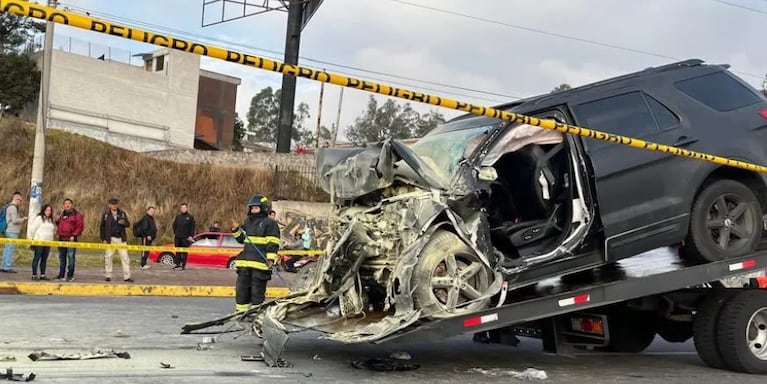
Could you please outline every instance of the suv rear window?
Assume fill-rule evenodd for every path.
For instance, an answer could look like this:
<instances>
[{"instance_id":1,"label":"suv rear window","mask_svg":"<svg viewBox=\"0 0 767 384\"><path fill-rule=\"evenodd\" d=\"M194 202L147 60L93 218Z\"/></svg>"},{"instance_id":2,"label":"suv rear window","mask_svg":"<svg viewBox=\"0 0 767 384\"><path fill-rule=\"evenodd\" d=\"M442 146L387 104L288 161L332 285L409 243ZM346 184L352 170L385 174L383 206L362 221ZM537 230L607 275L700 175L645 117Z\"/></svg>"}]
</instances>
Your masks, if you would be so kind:
<instances>
[{"instance_id":1,"label":"suv rear window","mask_svg":"<svg viewBox=\"0 0 767 384\"><path fill-rule=\"evenodd\" d=\"M735 79L730 76L724 71L721 71L686 80L675 82L676 88L689 96L714 109L723 112L730 111L750 105L754 104L760 101L759 97L746 87Z\"/></svg>"}]
</instances>

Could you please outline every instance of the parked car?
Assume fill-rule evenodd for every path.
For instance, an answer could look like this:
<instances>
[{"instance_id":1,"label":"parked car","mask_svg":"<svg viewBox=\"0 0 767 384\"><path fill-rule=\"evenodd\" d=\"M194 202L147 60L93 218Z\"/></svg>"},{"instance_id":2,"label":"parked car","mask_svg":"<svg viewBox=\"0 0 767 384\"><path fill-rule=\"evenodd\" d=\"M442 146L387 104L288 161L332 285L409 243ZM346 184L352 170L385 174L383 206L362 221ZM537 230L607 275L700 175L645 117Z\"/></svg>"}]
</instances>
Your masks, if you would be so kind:
<instances>
[{"instance_id":1,"label":"parked car","mask_svg":"<svg viewBox=\"0 0 767 384\"><path fill-rule=\"evenodd\" d=\"M234 260L238 253L218 253L205 250L210 249L223 248L237 250L242 250L243 245L237 242L231 233L223 232L204 232L193 237L194 241L189 248L187 259L187 265L194 266L202 266L234 269ZM170 252L161 252L153 251L149 253L149 258L152 262L169 265L174 265L174 253ZM162 244L162 246L170 247L174 247L174 243Z\"/></svg>"},{"instance_id":2,"label":"parked car","mask_svg":"<svg viewBox=\"0 0 767 384\"><path fill-rule=\"evenodd\" d=\"M546 130L528 124L466 114L441 125L409 147L396 139L357 149L321 149L317 159L320 182L339 207L332 225L331 252L312 269L318 272L292 289L297 293L262 306L255 325L283 323L327 332L329 338L345 342L365 342L378 340L419 321L474 313L505 299L504 282L514 289L535 284L544 279L597 268L659 247L679 247L688 262L707 262L740 256L753 251L763 236L763 212L767 211L767 176L735 168ZM501 105L498 109L759 164L767 164L767 98L729 71L727 65L708 65L699 60L686 60L563 91Z\"/></svg>"}]
</instances>

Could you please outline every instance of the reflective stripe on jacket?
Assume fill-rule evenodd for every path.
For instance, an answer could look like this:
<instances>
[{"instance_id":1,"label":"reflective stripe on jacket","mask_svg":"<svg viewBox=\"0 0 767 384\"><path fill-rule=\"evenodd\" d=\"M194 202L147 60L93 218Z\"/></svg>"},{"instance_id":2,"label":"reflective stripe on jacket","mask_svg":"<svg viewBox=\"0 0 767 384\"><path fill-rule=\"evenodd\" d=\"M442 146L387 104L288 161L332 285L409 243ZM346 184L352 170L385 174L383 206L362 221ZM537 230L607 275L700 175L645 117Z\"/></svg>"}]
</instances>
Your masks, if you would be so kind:
<instances>
[{"instance_id":1,"label":"reflective stripe on jacket","mask_svg":"<svg viewBox=\"0 0 767 384\"><path fill-rule=\"evenodd\" d=\"M276 260L280 242L280 238L279 227L275 221L264 215L250 215L240 227L233 229L233 235L238 242L245 245L242 253L240 253L235 261L235 267L244 268L252 268L260 270L269 271L271 267L265 262L264 257L272 263Z\"/></svg>"}]
</instances>

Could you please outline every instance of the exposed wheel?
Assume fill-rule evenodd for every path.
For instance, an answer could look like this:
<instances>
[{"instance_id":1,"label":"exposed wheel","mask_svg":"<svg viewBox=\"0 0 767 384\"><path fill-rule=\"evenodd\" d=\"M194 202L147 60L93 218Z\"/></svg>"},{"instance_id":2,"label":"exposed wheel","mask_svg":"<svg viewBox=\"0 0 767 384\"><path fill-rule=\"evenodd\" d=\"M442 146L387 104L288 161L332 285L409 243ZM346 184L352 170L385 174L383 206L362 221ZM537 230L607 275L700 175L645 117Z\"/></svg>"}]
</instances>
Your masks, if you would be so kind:
<instances>
[{"instance_id":1,"label":"exposed wheel","mask_svg":"<svg viewBox=\"0 0 767 384\"><path fill-rule=\"evenodd\" d=\"M311 261L302 266L296 274L295 278L291 284L289 288L289 292L297 292L306 289L310 285L313 280L314 276L318 266L318 263L314 261Z\"/></svg>"},{"instance_id":2,"label":"exposed wheel","mask_svg":"<svg viewBox=\"0 0 767 384\"><path fill-rule=\"evenodd\" d=\"M235 270L236 268L235 264L236 258L232 257L234 258L230 258L227 263L227 268L231 270Z\"/></svg>"},{"instance_id":3,"label":"exposed wheel","mask_svg":"<svg viewBox=\"0 0 767 384\"><path fill-rule=\"evenodd\" d=\"M761 291L743 291L732 298L722 309L722 314L717 321L718 331L718 342L721 355L728 368L735 371L754 374L767 374L767 292Z\"/></svg>"},{"instance_id":4,"label":"exposed wheel","mask_svg":"<svg viewBox=\"0 0 767 384\"><path fill-rule=\"evenodd\" d=\"M722 308L738 291L730 290L722 290L720 291L713 291L707 295L693 317L693 323L694 345L699 356L704 363L713 368L722 369L727 368L719 349L717 338L717 324Z\"/></svg>"},{"instance_id":5,"label":"exposed wheel","mask_svg":"<svg viewBox=\"0 0 767 384\"><path fill-rule=\"evenodd\" d=\"M666 341L672 343L683 343L693 337L693 330L691 322L681 321L674 321L666 319L660 319L658 325L657 334Z\"/></svg>"},{"instance_id":6,"label":"exposed wheel","mask_svg":"<svg viewBox=\"0 0 767 384\"><path fill-rule=\"evenodd\" d=\"M637 353L641 352L651 345L654 340L656 333L656 318L654 313L628 310L617 310L611 312L608 316L608 323L610 339L609 343L606 349L613 352L630 353Z\"/></svg>"},{"instance_id":7,"label":"exposed wheel","mask_svg":"<svg viewBox=\"0 0 767 384\"><path fill-rule=\"evenodd\" d=\"M158 263L168 265L175 265L175 259L173 254L169 253L164 253L160 255L158 259Z\"/></svg>"},{"instance_id":8,"label":"exposed wheel","mask_svg":"<svg viewBox=\"0 0 767 384\"><path fill-rule=\"evenodd\" d=\"M762 236L762 210L754 194L748 187L741 183L733 180L720 180L710 184L703 189L697 197L692 207L688 237L683 248L683 255L705 262L717 261L742 256L755 250Z\"/></svg>"},{"instance_id":9,"label":"exposed wheel","mask_svg":"<svg viewBox=\"0 0 767 384\"><path fill-rule=\"evenodd\" d=\"M413 273L411 286L415 289L414 296L417 306L423 310L423 315L435 318L451 317L483 309L489 305L490 298L483 298L490 286L492 275L490 270L481 261L471 248L467 245L456 235L448 231L437 230L422 251Z\"/></svg>"}]
</instances>

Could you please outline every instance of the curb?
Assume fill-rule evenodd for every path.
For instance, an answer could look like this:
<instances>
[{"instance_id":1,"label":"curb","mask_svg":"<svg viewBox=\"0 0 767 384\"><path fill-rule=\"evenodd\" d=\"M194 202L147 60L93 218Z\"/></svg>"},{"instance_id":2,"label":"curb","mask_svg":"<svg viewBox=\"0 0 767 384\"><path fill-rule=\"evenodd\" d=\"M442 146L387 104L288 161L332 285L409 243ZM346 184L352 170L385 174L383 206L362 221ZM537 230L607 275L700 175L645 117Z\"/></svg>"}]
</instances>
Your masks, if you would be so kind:
<instances>
[{"instance_id":1,"label":"curb","mask_svg":"<svg viewBox=\"0 0 767 384\"><path fill-rule=\"evenodd\" d=\"M0 294L49 295L76 296L159 296L182 297L219 297L234 298L236 288L223 286L182 286L166 285L110 284L44 283L0 282ZM266 298L278 298L288 294L290 289L283 287L268 287L266 293Z\"/></svg>"}]
</instances>

